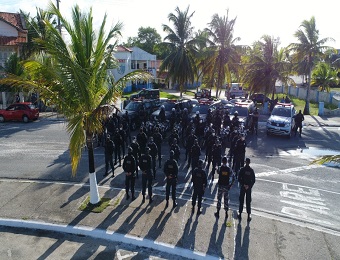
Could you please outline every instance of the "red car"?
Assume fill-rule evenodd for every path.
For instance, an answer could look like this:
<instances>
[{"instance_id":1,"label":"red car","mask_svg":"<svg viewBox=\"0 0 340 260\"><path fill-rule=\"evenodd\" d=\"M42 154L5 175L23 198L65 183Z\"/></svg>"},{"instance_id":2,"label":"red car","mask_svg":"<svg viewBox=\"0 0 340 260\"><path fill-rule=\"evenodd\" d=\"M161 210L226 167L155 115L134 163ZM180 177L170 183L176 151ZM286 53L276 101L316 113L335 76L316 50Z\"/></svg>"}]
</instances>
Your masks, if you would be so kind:
<instances>
[{"instance_id":1,"label":"red car","mask_svg":"<svg viewBox=\"0 0 340 260\"><path fill-rule=\"evenodd\" d=\"M32 103L28 102L22 102L20 103L16 103L9 106L5 109L0 110L0 122L9 121L22 121L26 123L30 121L35 120L39 118L39 111Z\"/></svg>"}]
</instances>

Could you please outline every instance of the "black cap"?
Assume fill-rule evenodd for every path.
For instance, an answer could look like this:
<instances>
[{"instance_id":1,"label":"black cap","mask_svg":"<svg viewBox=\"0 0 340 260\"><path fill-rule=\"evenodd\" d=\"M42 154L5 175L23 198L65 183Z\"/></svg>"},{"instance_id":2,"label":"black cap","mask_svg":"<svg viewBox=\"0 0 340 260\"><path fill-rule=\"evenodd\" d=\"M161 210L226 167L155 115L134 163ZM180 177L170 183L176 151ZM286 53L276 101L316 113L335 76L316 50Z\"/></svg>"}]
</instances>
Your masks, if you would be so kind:
<instances>
[{"instance_id":1,"label":"black cap","mask_svg":"<svg viewBox=\"0 0 340 260\"><path fill-rule=\"evenodd\" d=\"M250 158L246 158L245 161L249 163L250 163Z\"/></svg>"}]
</instances>

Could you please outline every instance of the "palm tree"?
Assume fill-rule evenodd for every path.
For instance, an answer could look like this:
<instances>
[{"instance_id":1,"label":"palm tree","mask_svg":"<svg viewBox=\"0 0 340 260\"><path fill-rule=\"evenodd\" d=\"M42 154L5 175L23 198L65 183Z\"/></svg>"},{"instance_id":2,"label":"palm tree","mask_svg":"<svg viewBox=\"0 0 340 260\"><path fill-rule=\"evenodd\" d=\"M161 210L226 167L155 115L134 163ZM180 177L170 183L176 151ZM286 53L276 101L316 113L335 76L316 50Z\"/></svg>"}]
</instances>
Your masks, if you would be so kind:
<instances>
[{"instance_id":1,"label":"palm tree","mask_svg":"<svg viewBox=\"0 0 340 260\"><path fill-rule=\"evenodd\" d=\"M311 77L312 71L317 62L322 59L326 51L330 50L333 48L323 45L328 41L334 39L328 38L319 39L319 30L316 29L316 23L314 15L310 20L304 20L300 26L301 28L296 31L294 35L298 39L299 43L291 43L288 47L293 53L293 60L297 65L299 67L303 67L304 72L307 77L307 90L305 106L303 114L307 115L310 114L309 106L310 102L310 93Z\"/></svg>"},{"instance_id":2,"label":"palm tree","mask_svg":"<svg viewBox=\"0 0 340 260\"><path fill-rule=\"evenodd\" d=\"M6 78L5 82L15 85L26 85L48 92L52 101L58 106L60 112L64 114L67 121L67 130L70 135L70 151L72 172L75 176L82 154L82 149L86 143L88 153L89 163L90 195L90 204L97 204L100 200L96 178L93 145L93 137L96 132L102 132L102 122L110 111L112 106L106 104L113 104L121 94L123 88L128 80L144 79L149 78L149 74L141 71L137 71L129 74L117 81L107 75L108 64L112 64L113 48L110 42L118 37L122 26L120 22L115 25L105 35L106 14L98 31L93 28L92 8L88 13L82 13L77 4L72 10L72 23L68 22L50 1L49 11L57 16L61 21L71 40L70 44L67 43L57 29L49 21L45 20L49 35L48 40L40 38L35 40L45 51L48 56L41 61L27 61L23 64L32 77L31 81L26 81L14 76Z\"/></svg>"},{"instance_id":3,"label":"palm tree","mask_svg":"<svg viewBox=\"0 0 340 260\"><path fill-rule=\"evenodd\" d=\"M248 55L244 57L243 62L245 65L245 71L243 77L243 82L248 84L250 86L251 92L264 92L265 95L271 92L272 96L272 99L274 99L275 89L275 84L277 80L279 80L287 84L292 83L289 77L290 68L289 63L287 59L286 53L284 48L278 50L279 41L273 37L267 36L269 35L264 35L261 40L254 43L252 49L250 50Z\"/></svg>"},{"instance_id":4,"label":"palm tree","mask_svg":"<svg viewBox=\"0 0 340 260\"><path fill-rule=\"evenodd\" d=\"M313 86L317 86L320 90L321 91L325 91L329 92L330 91L330 87L335 86L338 84L339 80L337 75L337 71L334 69L328 64L323 62L319 62L315 67L312 73L311 84Z\"/></svg>"},{"instance_id":5,"label":"palm tree","mask_svg":"<svg viewBox=\"0 0 340 260\"><path fill-rule=\"evenodd\" d=\"M237 48L235 44L240 39L239 37L235 38L233 37L234 27L236 20L236 18L229 20L229 10L227 10L227 16L220 17L218 14L214 14L208 28L204 29L208 34L209 40L208 38L209 46L206 52L208 62L207 66L212 68L210 80L210 84L213 85L216 81L216 97L219 97L222 86L225 82L226 78L228 83L231 83L231 77L232 71L237 71L237 67L240 61L240 57L237 51Z\"/></svg>"},{"instance_id":6,"label":"palm tree","mask_svg":"<svg viewBox=\"0 0 340 260\"><path fill-rule=\"evenodd\" d=\"M189 14L189 5L186 10L182 11L177 7L175 10L176 14L170 13L168 16L169 21L173 23L173 29L167 25L162 25L163 29L168 35L164 39L163 45L167 46L170 51L169 55L164 59L160 67L160 72L167 71L167 80L171 79L173 83L178 83L180 91L181 98L185 83L193 83L195 78L196 70L195 59L196 47L196 43L193 32L193 28L190 20L195 12Z\"/></svg>"}]
</instances>

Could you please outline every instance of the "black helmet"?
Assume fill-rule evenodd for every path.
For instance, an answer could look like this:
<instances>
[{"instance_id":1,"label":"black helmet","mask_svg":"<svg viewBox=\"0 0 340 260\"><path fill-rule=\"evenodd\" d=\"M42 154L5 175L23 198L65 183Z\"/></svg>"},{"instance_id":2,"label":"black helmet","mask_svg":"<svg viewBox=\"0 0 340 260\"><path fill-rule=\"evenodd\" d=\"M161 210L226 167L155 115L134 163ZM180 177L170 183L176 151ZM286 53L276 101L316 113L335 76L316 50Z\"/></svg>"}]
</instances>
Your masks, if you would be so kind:
<instances>
[{"instance_id":1,"label":"black helmet","mask_svg":"<svg viewBox=\"0 0 340 260\"><path fill-rule=\"evenodd\" d=\"M146 153L149 153L151 149L148 147L145 148Z\"/></svg>"},{"instance_id":2,"label":"black helmet","mask_svg":"<svg viewBox=\"0 0 340 260\"><path fill-rule=\"evenodd\" d=\"M234 116L238 116L238 111L235 111L234 114Z\"/></svg>"},{"instance_id":3,"label":"black helmet","mask_svg":"<svg viewBox=\"0 0 340 260\"><path fill-rule=\"evenodd\" d=\"M225 155L222 159L222 161L223 163L227 163L227 157Z\"/></svg>"},{"instance_id":4,"label":"black helmet","mask_svg":"<svg viewBox=\"0 0 340 260\"><path fill-rule=\"evenodd\" d=\"M132 147L129 147L128 149L128 153L131 154L133 151Z\"/></svg>"}]
</instances>

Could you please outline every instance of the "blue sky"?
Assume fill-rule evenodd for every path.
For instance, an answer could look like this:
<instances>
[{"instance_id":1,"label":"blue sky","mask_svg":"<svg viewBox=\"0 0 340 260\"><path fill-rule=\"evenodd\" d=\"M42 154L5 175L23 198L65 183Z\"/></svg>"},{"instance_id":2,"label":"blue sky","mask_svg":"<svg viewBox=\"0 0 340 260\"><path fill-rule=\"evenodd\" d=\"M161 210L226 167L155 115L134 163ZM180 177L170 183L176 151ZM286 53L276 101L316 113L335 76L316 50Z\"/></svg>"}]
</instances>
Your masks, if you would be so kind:
<instances>
[{"instance_id":1,"label":"blue sky","mask_svg":"<svg viewBox=\"0 0 340 260\"><path fill-rule=\"evenodd\" d=\"M226 10L229 9L229 17L233 18L237 17L234 33L234 37L241 37L239 43L250 45L255 41L260 39L265 34L280 38L281 48L297 40L292 36L299 27L303 20L308 20L315 15L317 28L319 30L321 38L330 37L335 39L335 42L329 42L326 44L340 49L340 25L338 13L340 9L340 0L326 0L317 3L309 0L287 0L283 1L267 0L228 0L211 0L207 1L199 0L192 1L188 0L173 0L169 1L159 0L84 0L80 1L70 0L60 0L60 6L61 12L69 17L71 8L77 3L83 11L87 11L91 6L93 9L94 22L99 25L103 17L104 13L107 13L109 25L122 21L124 25L122 42L130 36L137 36L138 28L142 26L145 27L149 26L156 29L164 38L161 25L166 24L171 25L167 18L168 14L172 12L174 13L177 6L182 10L186 9L190 5L189 12L195 12L192 19L192 23L196 31L205 28L210 21L213 14L226 15ZM46 7L50 0L0 0L1 11L10 12L17 12L21 9L34 15L37 13L35 7L47 8ZM51 1L56 5L56 0Z\"/></svg>"}]
</instances>

